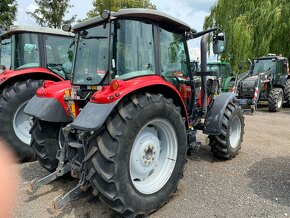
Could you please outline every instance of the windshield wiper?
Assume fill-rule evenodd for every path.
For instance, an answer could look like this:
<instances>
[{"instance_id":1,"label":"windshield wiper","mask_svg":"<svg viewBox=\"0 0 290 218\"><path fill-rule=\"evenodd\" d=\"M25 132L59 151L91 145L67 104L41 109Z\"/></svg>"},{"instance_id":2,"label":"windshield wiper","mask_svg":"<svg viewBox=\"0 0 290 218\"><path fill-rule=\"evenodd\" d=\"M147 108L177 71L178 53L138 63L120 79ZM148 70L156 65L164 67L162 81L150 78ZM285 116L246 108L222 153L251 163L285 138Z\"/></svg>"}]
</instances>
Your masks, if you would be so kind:
<instances>
[{"instance_id":1,"label":"windshield wiper","mask_svg":"<svg viewBox=\"0 0 290 218\"><path fill-rule=\"evenodd\" d=\"M0 44L3 45L1 46L7 45L12 43L10 42L5 42Z\"/></svg>"},{"instance_id":2,"label":"windshield wiper","mask_svg":"<svg viewBox=\"0 0 290 218\"><path fill-rule=\"evenodd\" d=\"M109 37L105 36L85 36L81 38L84 39L99 39L97 40L101 39L105 39Z\"/></svg>"}]
</instances>

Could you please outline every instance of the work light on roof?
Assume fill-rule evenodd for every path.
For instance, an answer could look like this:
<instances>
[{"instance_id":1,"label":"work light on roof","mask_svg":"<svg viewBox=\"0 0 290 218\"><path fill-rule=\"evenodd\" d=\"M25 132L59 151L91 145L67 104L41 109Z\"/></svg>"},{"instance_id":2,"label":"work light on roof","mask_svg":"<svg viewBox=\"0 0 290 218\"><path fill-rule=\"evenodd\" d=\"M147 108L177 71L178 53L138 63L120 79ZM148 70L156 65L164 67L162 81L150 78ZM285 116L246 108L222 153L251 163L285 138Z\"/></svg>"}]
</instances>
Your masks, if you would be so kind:
<instances>
[{"instance_id":1,"label":"work light on roof","mask_svg":"<svg viewBox=\"0 0 290 218\"><path fill-rule=\"evenodd\" d=\"M111 14L110 11L106 10L104 10L101 14L102 19L107 20L109 19Z\"/></svg>"}]
</instances>

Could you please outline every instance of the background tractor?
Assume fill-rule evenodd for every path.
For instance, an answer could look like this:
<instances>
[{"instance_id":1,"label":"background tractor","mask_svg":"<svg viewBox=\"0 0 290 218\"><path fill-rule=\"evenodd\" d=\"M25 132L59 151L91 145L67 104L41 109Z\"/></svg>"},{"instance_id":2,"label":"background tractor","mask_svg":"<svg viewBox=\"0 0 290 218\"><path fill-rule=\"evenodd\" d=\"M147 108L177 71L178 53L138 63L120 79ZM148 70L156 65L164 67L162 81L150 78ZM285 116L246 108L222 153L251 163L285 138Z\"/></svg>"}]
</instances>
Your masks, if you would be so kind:
<instances>
[{"instance_id":1,"label":"background tractor","mask_svg":"<svg viewBox=\"0 0 290 218\"><path fill-rule=\"evenodd\" d=\"M23 111L26 104L33 96L44 80L60 81L70 78L70 74L73 56L72 45L74 38L72 33L68 33L61 30L46 28L42 28L22 26L11 26L9 30L5 32L0 36L1 42L1 56L0 63L1 67L0 78L0 136L4 138L11 146L17 155L20 161L35 160L35 154L30 146L31 137L29 131L31 127L32 121Z\"/></svg>"},{"instance_id":2,"label":"background tractor","mask_svg":"<svg viewBox=\"0 0 290 218\"><path fill-rule=\"evenodd\" d=\"M223 61L219 61L217 62L208 62L207 66L207 70L217 72L217 77L219 81L221 91L224 92L226 92L231 91L232 87L233 87L235 82L235 78L233 75L233 73L229 62Z\"/></svg>"},{"instance_id":3,"label":"background tractor","mask_svg":"<svg viewBox=\"0 0 290 218\"><path fill-rule=\"evenodd\" d=\"M60 208L91 185L94 192L104 203L124 217L146 216L164 205L176 190L178 182L182 178L186 159L186 154L199 146L196 137L197 129L208 135L214 156L224 159L230 159L236 156L240 150L244 132L244 119L241 108L235 103L236 95L228 92L215 97L207 104L207 85L206 76L213 76L214 72L206 72L208 34L214 31L213 44L215 54L224 51L224 34L215 28L198 33L186 24L170 16L154 10L142 9L127 9L112 13L105 11L99 16L73 26L77 39L75 63L70 84L63 82L44 84L26 106L25 113L34 117L34 124L31 130L33 139L32 144L42 165L49 170L53 171L58 163L56 170L44 178L32 182L28 192L33 193L40 187L52 181L65 173L70 172L72 176L79 179L79 184L63 197L58 197L54 202L54 208ZM201 72L197 72L196 76L201 76L201 84L203 95L201 107L197 107L195 90L186 41L200 37L203 36L201 42ZM57 158L51 159L55 153ZM66 25L67 30L72 29Z\"/></svg>"},{"instance_id":4,"label":"background tractor","mask_svg":"<svg viewBox=\"0 0 290 218\"><path fill-rule=\"evenodd\" d=\"M286 105L290 106L290 79L288 59L286 57L278 56L272 54L267 56L255 59L251 62L251 66L249 71L241 75L237 78L235 86L234 91L238 93L239 102L242 106L244 110L249 110L253 113L256 109L259 101L268 101L268 110L271 112L277 112L281 110L284 100Z\"/></svg>"}]
</instances>

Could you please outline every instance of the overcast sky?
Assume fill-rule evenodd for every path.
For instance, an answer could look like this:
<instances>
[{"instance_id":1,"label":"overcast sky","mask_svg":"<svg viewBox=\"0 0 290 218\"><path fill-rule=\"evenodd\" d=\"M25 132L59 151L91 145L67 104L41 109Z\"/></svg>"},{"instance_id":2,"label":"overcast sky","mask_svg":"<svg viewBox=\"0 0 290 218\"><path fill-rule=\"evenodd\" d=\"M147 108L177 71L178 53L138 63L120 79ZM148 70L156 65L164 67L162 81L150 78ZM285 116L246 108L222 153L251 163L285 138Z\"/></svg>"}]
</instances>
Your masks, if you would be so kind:
<instances>
[{"instance_id":1,"label":"overcast sky","mask_svg":"<svg viewBox=\"0 0 290 218\"><path fill-rule=\"evenodd\" d=\"M217 1L215 0L150 0L157 6L157 10L164 12L168 14L181 20L197 30L202 30L202 28L205 16L209 14L209 10L212 5ZM36 25L35 20L25 13L28 11L32 12L36 9L36 5L34 0L18 0L18 11L17 20L14 24L31 25ZM77 14L77 19L81 19L85 17L87 12L92 8L92 0L70 0L70 4L74 5L74 7L69 9L67 17L71 17L73 15ZM200 42L196 41L189 44L189 47L199 47L199 43Z\"/></svg>"}]
</instances>

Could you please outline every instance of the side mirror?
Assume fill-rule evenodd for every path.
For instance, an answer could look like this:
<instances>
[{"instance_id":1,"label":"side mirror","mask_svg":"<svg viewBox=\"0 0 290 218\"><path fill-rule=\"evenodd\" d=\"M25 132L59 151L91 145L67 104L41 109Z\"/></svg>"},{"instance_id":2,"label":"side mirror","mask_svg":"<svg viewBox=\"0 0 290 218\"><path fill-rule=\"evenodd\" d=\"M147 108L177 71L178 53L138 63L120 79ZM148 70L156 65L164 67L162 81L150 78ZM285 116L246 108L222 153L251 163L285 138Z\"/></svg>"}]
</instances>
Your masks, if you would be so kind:
<instances>
[{"instance_id":1,"label":"side mirror","mask_svg":"<svg viewBox=\"0 0 290 218\"><path fill-rule=\"evenodd\" d=\"M72 26L68 24L64 24L62 27L62 30L66 32L70 32L72 28Z\"/></svg>"},{"instance_id":2,"label":"side mirror","mask_svg":"<svg viewBox=\"0 0 290 218\"><path fill-rule=\"evenodd\" d=\"M213 39L213 50L214 54L221 54L225 49L225 42L226 42L225 38L225 34L222 32L223 33L218 33L214 34Z\"/></svg>"}]
</instances>

